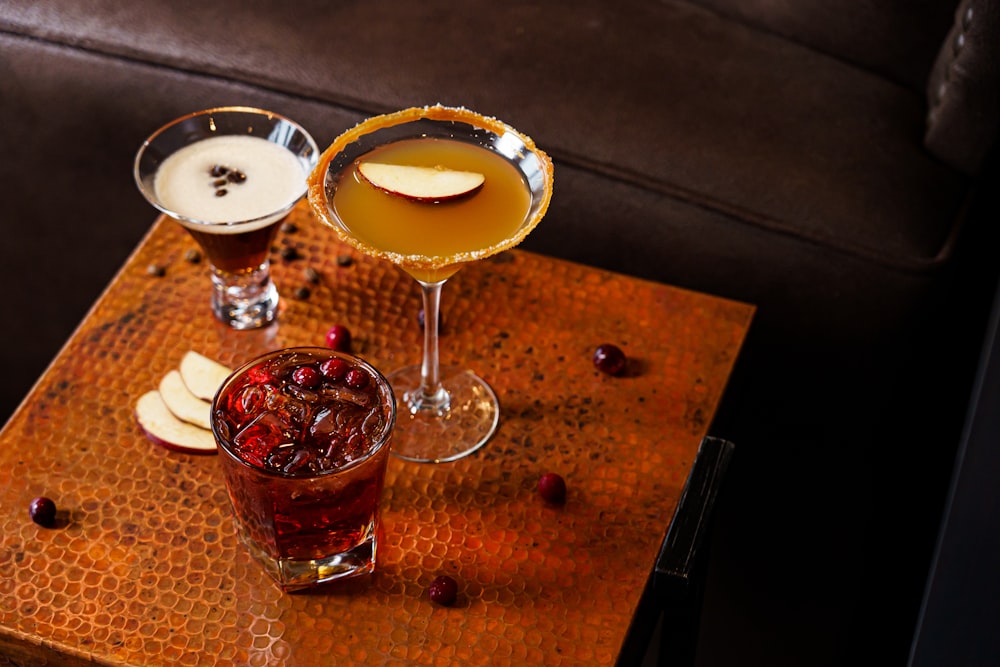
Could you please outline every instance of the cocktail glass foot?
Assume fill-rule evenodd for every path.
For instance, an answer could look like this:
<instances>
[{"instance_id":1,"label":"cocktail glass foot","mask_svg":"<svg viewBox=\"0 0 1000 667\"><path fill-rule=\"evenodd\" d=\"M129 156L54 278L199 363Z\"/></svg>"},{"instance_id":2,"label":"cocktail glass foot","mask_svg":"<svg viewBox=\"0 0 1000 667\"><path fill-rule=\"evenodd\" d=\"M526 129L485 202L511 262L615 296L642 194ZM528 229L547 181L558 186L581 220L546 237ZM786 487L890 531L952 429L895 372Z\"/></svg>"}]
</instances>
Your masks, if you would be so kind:
<instances>
[{"instance_id":1,"label":"cocktail glass foot","mask_svg":"<svg viewBox=\"0 0 1000 667\"><path fill-rule=\"evenodd\" d=\"M421 387L422 374L420 365L412 365L386 375L397 398L396 436L406 447L392 453L399 458L422 463L442 463L456 460L477 450L487 442L497 429L500 413L499 402L493 389L481 378L471 371L453 367L440 368L440 386L436 392L426 396Z\"/></svg>"},{"instance_id":2,"label":"cocktail glass foot","mask_svg":"<svg viewBox=\"0 0 1000 667\"><path fill-rule=\"evenodd\" d=\"M277 317L279 298L278 292L271 278L269 264L265 262L255 269L244 272L226 272L212 267L211 275L213 287L211 302L212 310L217 319L237 330L245 330L263 327L274 321Z\"/></svg>"}]
</instances>

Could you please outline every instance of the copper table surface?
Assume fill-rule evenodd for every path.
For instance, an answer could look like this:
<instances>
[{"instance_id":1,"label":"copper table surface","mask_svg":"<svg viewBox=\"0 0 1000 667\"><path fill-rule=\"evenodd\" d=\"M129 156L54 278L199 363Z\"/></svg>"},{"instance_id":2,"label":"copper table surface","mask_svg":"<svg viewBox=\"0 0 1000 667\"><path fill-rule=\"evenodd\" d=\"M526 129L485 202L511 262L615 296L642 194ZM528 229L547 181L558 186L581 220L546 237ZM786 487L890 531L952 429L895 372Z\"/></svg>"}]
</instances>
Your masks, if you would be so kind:
<instances>
[{"instance_id":1,"label":"copper table surface","mask_svg":"<svg viewBox=\"0 0 1000 667\"><path fill-rule=\"evenodd\" d=\"M275 240L273 275L283 297L279 323L259 331L233 332L210 314L208 268L185 257L196 245L176 223L160 217L0 434L0 653L16 664L194 665L312 665L404 662L418 664L612 664L619 653L699 445L711 422L754 313L751 306L516 250L464 268L443 288L441 360L471 367L492 384L503 406L499 431L483 449L448 465L390 461L383 507L383 533L376 574L362 581L291 594L283 593L252 559L235 534L217 456L178 453L150 443L134 420L133 404L192 349L232 367L268 349L323 343L326 330L336 322L352 329L355 352L385 371L420 360L419 288L413 279L388 263L367 258L344 246L301 205ZM631 357L622 377L603 376L591 363L592 350L603 342L615 342ZM547 505L536 492L537 479L550 470L566 478L569 496L563 506ZM459 599L450 609L429 601L427 586L440 573L459 581ZM52 497L60 508L56 527L44 528L29 519L28 505L38 494ZM319 272L320 284L307 282L306 266Z\"/></svg>"}]
</instances>

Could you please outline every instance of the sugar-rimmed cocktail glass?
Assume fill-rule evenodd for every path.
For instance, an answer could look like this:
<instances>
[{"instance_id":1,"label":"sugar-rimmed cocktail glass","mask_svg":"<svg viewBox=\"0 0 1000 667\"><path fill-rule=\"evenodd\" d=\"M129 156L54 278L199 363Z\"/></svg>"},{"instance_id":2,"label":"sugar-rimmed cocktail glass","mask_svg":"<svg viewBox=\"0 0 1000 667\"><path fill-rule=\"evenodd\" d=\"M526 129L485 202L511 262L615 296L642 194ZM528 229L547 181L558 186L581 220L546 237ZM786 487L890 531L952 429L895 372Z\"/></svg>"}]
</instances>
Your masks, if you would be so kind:
<instances>
[{"instance_id":1,"label":"sugar-rimmed cocktail glass","mask_svg":"<svg viewBox=\"0 0 1000 667\"><path fill-rule=\"evenodd\" d=\"M241 366L221 385L212 404L212 427L220 451L221 463L239 535L257 561L287 591L372 572L376 565L382 493L397 405L390 384L378 370L357 357L326 348L300 347L272 351Z\"/></svg>"},{"instance_id":2,"label":"sugar-rimmed cocktail glass","mask_svg":"<svg viewBox=\"0 0 1000 667\"><path fill-rule=\"evenodd\" d=\"M309 178L309 201L317 215L337 232L340 238L365 254L392 262L411 274L421 286L424 312L424 339L422 363L387 374L400 404L392 454L411 461L444 462L464 457L485 444L496 430L500 412L499 401L489 384L469 369L440 365L438 347L440 294L444 283L466 263L477 261L517 245L533 230L546 212L552 193L553 167L550 159L531 139L498 120L464 109L438 105L404 110L370 118L339 136L323 153ZM410 185L363 175L366 164L389 165L393 176L399 176L398 166L428 168L454 174L484 176L480 184L435 195L410 189ZM426 180L425 170L416 179Z\"/></svg>"},{"instance_id":3,"label":"sugar-rimmed cocktail glass","mask_svg":"<svg viewBox=\"0 0 1000 667\"><path fill-rule=\"evenodd\" d=\"M279 225L306 192L306 177L315 165L319 150L309 133L290 119L269 111L247 107L221 107L191 113L162 126L141 145L134 162L134 177L140 191L152 205L182 225L200 245L210 264L212 286L211 306L216 318L236 329L254 329L271 323L277 315L279 295L271 278L268 254Z\"/></svg>"}]
</instances>

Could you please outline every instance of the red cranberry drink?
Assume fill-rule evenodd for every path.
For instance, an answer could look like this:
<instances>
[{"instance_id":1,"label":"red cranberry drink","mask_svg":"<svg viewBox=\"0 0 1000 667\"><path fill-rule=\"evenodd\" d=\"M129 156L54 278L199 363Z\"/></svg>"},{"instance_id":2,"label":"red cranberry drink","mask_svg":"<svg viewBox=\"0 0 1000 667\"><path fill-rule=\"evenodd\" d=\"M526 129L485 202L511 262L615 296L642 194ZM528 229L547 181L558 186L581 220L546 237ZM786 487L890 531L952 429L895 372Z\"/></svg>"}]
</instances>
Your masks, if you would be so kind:
<instances>
[{"instance_id":1,"label":"red cranberry drink","mask_svg":"<svg viewBox=\"0 0 1000 667\"><path fill-rule=\"evenodd\" d=\"M388 382L376 369L356 357L324 348L293 348L272 352L243 366L227 379L214 399L212 421L238 532L253 554L286 591L373 571L376 560L380 505L395 413L395 400Z\"/></svg>"}]
</instances>

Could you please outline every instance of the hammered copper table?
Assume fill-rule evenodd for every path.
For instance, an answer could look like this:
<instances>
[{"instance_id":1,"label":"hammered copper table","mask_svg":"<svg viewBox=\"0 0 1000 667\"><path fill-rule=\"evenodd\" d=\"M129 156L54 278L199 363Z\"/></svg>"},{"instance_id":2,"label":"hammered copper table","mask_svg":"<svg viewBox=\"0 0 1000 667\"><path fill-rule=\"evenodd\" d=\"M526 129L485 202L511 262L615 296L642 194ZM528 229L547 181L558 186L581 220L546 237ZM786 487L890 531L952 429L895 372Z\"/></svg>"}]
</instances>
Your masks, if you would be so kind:
<instances>
[{"instance_id":1,"label":"hammered copper table","mask_svg":"<svg viewBox=\"0 0 1000 667\"><path fill-rule=\"evenodd\" d=\"M376 574L366 581L295 594L282 593L249 556L235 535L217 457L173 452L147 441L133 418L133 404L191 349L231 366L272 348L322 343L328 326L345 323L354 333L354 351L385 371L415 361L420 356L419 296L415 281L392 266L354 253L299 206L276 240L274 276L283 298L279 324L254 332L232 332L211 318L207 266L185 258L195 244L177 224L160 218L0 434L0 653L13 664L195 665L462 664L611 664L621 649L701 439L705 436L750 323L753 307L519 251L466 267L448 284L443 305L442 362L457 361L479 372L497 390L503 409L499 432L482 450L450 465L390 462L384 505L384 535ZM590 363L594 348L605 341L619 344L632 360L624 377L603 376ZM548 506L535 491L538 477L551 469L565 476L569 490L565 506ZM461 585L457 605L447 609L428 600L426 586L438 574L451 574ZM30 520L27 505L35 495L50 495L60 508L58 525L45 529ZM319 284L308 281L307 267L319 272Z\"/></svg>"}]
</instances>

